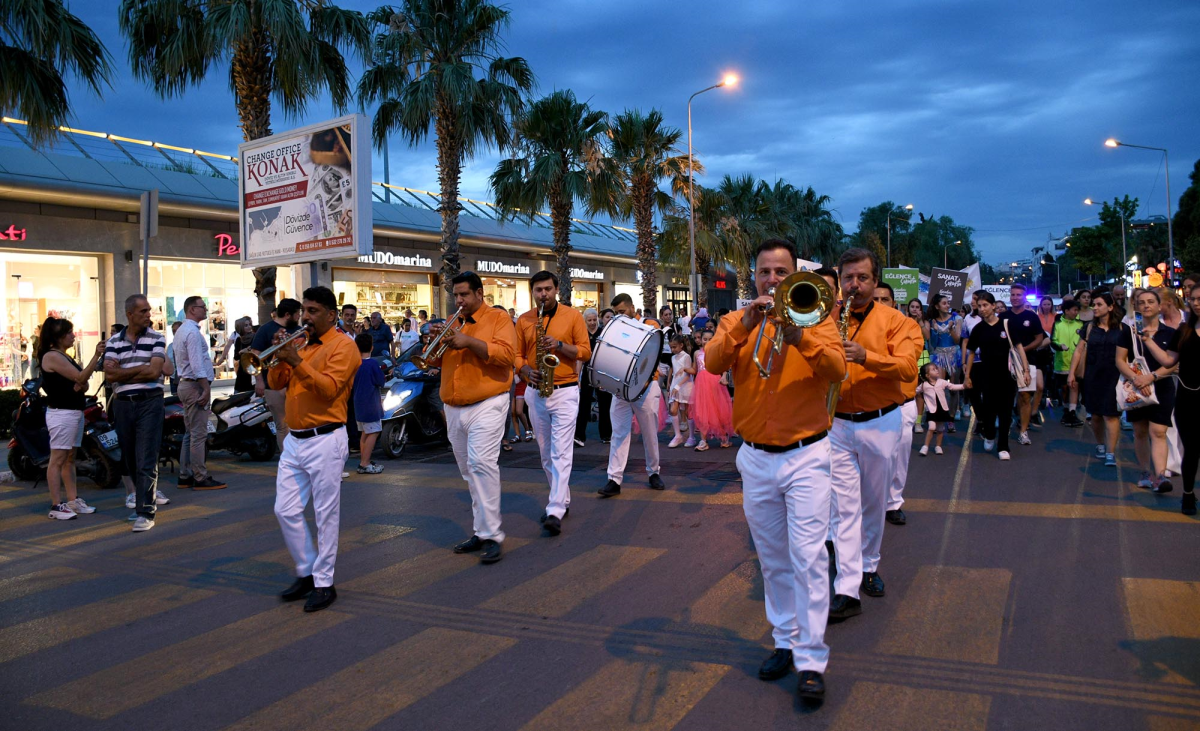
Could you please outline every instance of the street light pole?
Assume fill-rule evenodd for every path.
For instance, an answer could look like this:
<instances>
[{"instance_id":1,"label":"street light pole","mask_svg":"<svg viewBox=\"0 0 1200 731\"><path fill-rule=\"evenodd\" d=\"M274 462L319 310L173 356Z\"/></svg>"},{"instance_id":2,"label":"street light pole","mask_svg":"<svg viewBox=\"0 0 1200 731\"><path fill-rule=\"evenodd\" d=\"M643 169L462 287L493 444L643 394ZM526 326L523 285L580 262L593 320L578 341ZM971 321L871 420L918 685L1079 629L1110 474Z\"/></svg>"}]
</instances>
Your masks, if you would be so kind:
<instances>
[{"instance_id":1,"label":"street light pole","mask_svg":"<svg viewBox=\"0 0 1200 731\"><path fill-rule=\"evenodd\" d=\"M688 187L690 268L689 289L693 308L698 308L698 283L695 238L694 209L694 187L693 178L694 162L692 144L692 118L691 109L692 101L696 96L720 87L733 85L737 83L737 76L728 73L720 82L692 94L689 98L687 106L688 132Z\"/></svg>"},{"instance_id":2,"label":"street light pole","mask_svg":"<svg viewBox=\"0 0 1200 731\"><path fill-rule=\"evenodd\" d=\"M1122 283L1124 283L1125 276L1128 261L1126 245L1126 219L1120 206L1114 206L1121 220L1122 256L1121 271ZM1094 201L1089 198L1085 198L1084 203L1088 205L1094 205Z\"/></svg>"},{"instance_id":3,"label":"street light pole","mask_svg":"<svg viewBox=\"0 0 1200 731\"><path fill-rule=\"evenodd\" d=\"M887 267L891 268L890 235L890 221L893 211L889 209L887 220ZM908 203L904 208L909 211L913 210L913 205ZM911 221L911 213L909 218L903 220L907 221Z\"/></svg>"},{"instance_id":4,"label":"street light pole","mask_svg":"<svg viewBox=\"0 0 1200 731\"><path fill-rule=\"evenodd\" d=\"M950 244L944 244L942 245L944 257L944 264L943 268L948 269L948 247L953 246L958 246L962 244L962 240L958 240Z\"/></svg>"},{"instance_id":5,"label":"street light pole","mask_svg":"<svg viewBox=\"0 0 1200 731\"><path fill-rule=\"evenodd\" d=\"M1113 138L1109 138L1104 144L1108 147L1115 148L1121 146L1148 150L1161 151L1164 155L1164 168L1166 179L1167 213L1168 245L1168 286L1173 286L1174 278L1174 260L1172 217L1172 203L1169 178L1169 156L1167 148L1144 146L1121 142ZM1122 232L1124 237L1124 229Z\"/></svg>"}]
</instances>

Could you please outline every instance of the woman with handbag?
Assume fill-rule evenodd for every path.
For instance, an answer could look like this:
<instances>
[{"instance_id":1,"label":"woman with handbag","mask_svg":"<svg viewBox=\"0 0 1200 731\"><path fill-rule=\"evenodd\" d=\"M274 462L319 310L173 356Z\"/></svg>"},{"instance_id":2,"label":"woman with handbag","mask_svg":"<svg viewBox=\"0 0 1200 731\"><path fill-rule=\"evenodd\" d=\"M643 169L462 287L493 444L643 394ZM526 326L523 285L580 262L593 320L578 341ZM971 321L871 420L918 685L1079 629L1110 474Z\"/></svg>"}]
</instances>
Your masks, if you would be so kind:
<instances>
[{"instance_id":1,"label":"woman with handbag","mask_svg":"<svg viewBox=\"0 0 1200 731\"><path fill-rule=\"evenodd\" d=\"M1029 376L1029 368L1025 361L1023 347L1011 348L1012 341L1007 332L1006 323L997 315L995 298L990 292L981 292L976 306L982 320L973 326L968 340L965 387L977 391L979 403L977 417L984 439L984 450L988 452L998 449L998 457L1002 462L1010 459L1009 438L1014 402L1019 385L1026 383ZM1017 360L1020 365L1010 365L1011 358Z\"/></svg>"},{"instance_id":2,"label":"woman with handbag","mask_svg":"<svg viewBox=\"0 0 1200 731\"><path fill-rule=\"evenodd\" d=\"M1173 368L1163 366L1151 351L1142 345L1142 338L1148 337L1162 350L1167 350L1176 330L1160 322L1160 295L1152 290L1138 290L1133 303L1141 317L1137 338L1127 324L1122 326L1122 336L1116 352L1116 364L1122 375L1122 384L1128 383L1137 396L1147 397L1145 405L1127 410L1127 419L1133 425L1135 449L1138 461L1143 468L1138 487L1152 490L1156 493L1170 492L1174 487L1166 474L1168 453L1167 432L1171 425L1175 401L1175 383L1171 377Z\"/></svg>"},{"instance_id":3,"label":"woman with handbag","mask_svg":"<svg viewBox=\"0 0 1200 731\"><path fill-rule=\"evenodd\" d=\"M1125 312L1115 304L1109 292L1098 292L1092 298L1093 321L1085 326L1073 357L1067 385L1075 384L1077 367L1081 361L1084 365L1086 376L1083 391L1084 406L1091 417L1091 426L1097 442L1096 457L1105 459L1105 466L1116 466L1115 450L1120 431L1119 411L1117 407L1116 390L1121 375L1116 365L1116 352L1121 336L1121 322Z\"/></svg>"}]
</instances>

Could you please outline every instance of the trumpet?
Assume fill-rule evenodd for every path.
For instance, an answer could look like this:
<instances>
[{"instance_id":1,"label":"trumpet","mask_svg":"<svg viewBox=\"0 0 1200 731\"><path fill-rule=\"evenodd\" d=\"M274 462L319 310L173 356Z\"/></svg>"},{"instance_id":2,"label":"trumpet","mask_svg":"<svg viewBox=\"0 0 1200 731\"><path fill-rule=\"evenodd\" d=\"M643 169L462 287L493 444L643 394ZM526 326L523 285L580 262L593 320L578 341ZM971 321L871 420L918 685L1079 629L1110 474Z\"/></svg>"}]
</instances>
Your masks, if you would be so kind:
<instances>
[{"instance_id":1,"label":"trumpet","mask_svg":"<svg viewBox=\"0 0 1200 731\"><path fill-rule=\"evenodd\" d=\"M311 331L310 327L306 325L288 336L282 341L257 354L247 351L240 354L239 362L243 371L252 376L256 375L278 365L278 359L275 355L281 348L302 337L307 339Z\"/></svg>"},{"instance_id":2,"label":"trumpet","mask_svg":"<svg viewBox=\"0 0 1200 731\"><path fill-rule=\"evenodd\" d=\"M457 329L454 325L461 315L464 308L460 307L453 316L449 319L441 330L419 355L414 355L411 360L413 364L423 371L428 370L434 366L430 365L430 361L438 360L443 356L448 346L443 340L447 334L456 334L461 328L461 324Z\"/></svg>"},{"instance_id":3,"label":"trumpet","mask_svg":"<svg viewBox=\"0 0 1200 731\"><path fill-rule=\"evenodd\" d=\"M812 327L820 323L832 312L835 302L835 293L826 280L820 276L811 272L803 271L790 274L776 287L770 289L767 294L774 297L774 305L767 310L755 342L753 360L759 371L759 376L765 379L770 376L775 355L782 352L784 344L782 325L773 337L765 337L767 318L772 318L783 324L789 323L802 328ZM764 337L771 343L770 353L765 364L760 359L759 350Z\"/></svg>"}]
</instances>

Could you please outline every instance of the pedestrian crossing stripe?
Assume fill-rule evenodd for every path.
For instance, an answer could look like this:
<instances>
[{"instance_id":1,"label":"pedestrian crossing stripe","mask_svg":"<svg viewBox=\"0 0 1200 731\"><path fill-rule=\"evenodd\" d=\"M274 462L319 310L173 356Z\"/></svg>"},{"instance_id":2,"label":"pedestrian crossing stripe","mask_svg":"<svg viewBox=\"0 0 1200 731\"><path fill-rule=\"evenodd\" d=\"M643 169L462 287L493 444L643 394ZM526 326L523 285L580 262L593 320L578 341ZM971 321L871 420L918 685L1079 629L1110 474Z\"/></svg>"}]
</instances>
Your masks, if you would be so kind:
<instances>
[{"instance_id":1,"label":"pedestrian crossing stripe","mask_svg":"<svg viewBox=\"0 0 1200 731\"><path fill-rule=\"evenodd\" d=\"M350 580L342 585L343 590L392 598L402 598L465 570L479 567L479 561L476 554L457 554L446 548L438 548ZM529 539L508 537L503 543L503 550L506 555L529 543Z\"/></svg>"},{"instance_id":2,"label":"pedestrian crossing stripe","mask_svg":"<svg viewBox=\"0 0 1200 731\"><path fill-rule=\"evenodd\" d=\"M757 641L772 628L765 614L763 586L757 559L739 565L712 586L681 615L680 621L684 623L728 631L745 640Z\"/></svg>"},{"instance_id":3,"label":"pedestrian crossing stripe","mask_svg":"<svg viewBox=\"0 0 1200 731\"><path fill-rule=\"evenodd\" d=\"M266 552L250 558L238 560L224 565L214 566L214 570L224 574L263 578L274 576L292 570L293 561L287 549L281 548ZM415 531L414 527L397 525L369 523L352 528L340 533L337 554L339 558L357 549L377 544Z\"/></svg>"},{"instance_id":4,"label":"pedestrian crossing stripe","mask_svg":"<svg viewBox=\"0 0 1200 731\"><path fill-rule=\"evenodd\" d=\"M859 731L864 728L864 719L870 719L869 727L874 731L908 731L912 729L931 729L961 731L986 731L991 699L986 695L920 688L910 686L860 681L853 684L848 698L830 727L830 731Z\"/></svg>"},{"instance_id":5,"label":"pedestrian crossing stripe","mask_svg":"<svg viewBox=\"0 0 1200 731\"><path fill-rule=\"evenodd\" d=\"M0 581L0 602L9 601L21 598L87 579L95 578L97 574L66 566L58 566L6 579Z\"/></svg>"},{"instance_id":6,"label":"pedestrian crossing stripe","mask_svg":"<svg viewBox=\"0 0 1200 731\"><path fill-rule=\"evenodd\" d=\"M124 519L123 513L121 519L107 521L100 523L86 524L88 516L76 519L73 523L85 522L85 525L63 532L50 532L29 540L38 545L64 548L131 533L132 523ZM199 505L186 505L159 511L156 517L155 531L177 527L182 521L216 514L224 511L220 509Z\"/></svg>"},{"instance_id":7,"label":"pedestrian crossing stripe","mask_svg":"<svg viewBox=\"0 0 1200 731\"><path fill-rule=\"evenodd\" d=\"M168 539L144 543L122 551L119 555L133 558L144 557L160 560L172 558L203 549L258 535L278 528L278 520L271 514L197 531Z\"/></svg>"}]
</instances>

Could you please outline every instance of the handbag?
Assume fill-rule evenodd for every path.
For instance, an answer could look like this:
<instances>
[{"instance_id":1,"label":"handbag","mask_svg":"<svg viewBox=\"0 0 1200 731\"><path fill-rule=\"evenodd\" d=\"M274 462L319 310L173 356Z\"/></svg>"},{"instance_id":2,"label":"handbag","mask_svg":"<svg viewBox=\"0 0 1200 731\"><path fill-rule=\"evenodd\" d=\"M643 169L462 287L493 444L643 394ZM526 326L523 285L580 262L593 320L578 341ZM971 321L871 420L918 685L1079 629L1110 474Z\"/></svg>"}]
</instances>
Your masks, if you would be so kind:
<instances>
[{"instance_id":1,"label":"handbag","mask_svg":"<svg viewBox=\"0 0 1200 731\"><path fill-rule=\"evenodd\" d=\"M1116 386L1116 398L1118 409L1124 411L1142 408L1159 404L1155 388L1151 386L1149 395L1143 394L1126 375L1122 373ZM1151 373L1140 344L1140 339L1137 334L1131 332L1133 345L1133 358L1129 365L1136 375L1146 375Z\"/></svg>"},{"instance_id":2,"label":"handbag","mask_svg":"<svg viewBox=\"0 0 1200 731\"><path fill-rule=\"evenodd\" d=\"M1010 375L1016 383L1019 390L1027 388L1030 382L1030 371L1024 357L1024 351L1020 346L1013 342L1007 326L1008 320L1004 319L1003 323L1005 334L1009 342L1008 367Z\"/></svg>"}]
</instances>

